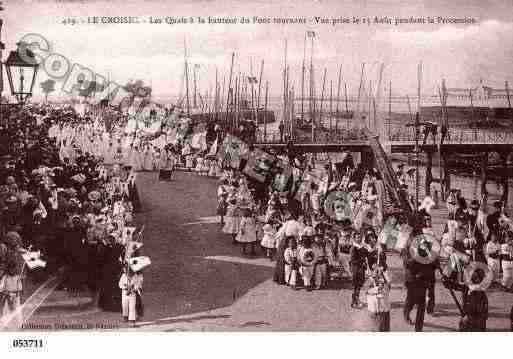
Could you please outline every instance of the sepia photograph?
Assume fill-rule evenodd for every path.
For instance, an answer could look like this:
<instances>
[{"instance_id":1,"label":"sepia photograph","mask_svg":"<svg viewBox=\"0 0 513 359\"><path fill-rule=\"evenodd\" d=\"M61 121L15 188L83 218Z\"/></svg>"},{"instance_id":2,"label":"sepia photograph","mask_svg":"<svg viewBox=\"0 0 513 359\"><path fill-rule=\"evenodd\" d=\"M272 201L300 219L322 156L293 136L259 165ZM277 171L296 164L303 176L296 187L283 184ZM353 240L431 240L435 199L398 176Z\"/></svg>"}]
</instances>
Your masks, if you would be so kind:
<instances>
[{"instance_id":1,"label":"sepia photograph","mask_svg":"<svg viewBox=\"0 0 513 359\"><path fill-rule=\"evenodd\" d=\"M513 168L513 4L508 0L359 0L180 0L3 0L0 9L0 336L8 335L10 349L44 349L44 339L36 333L125 334L147 332L348 332L453 332L513 332L513 192L509 191ZM264 352L274 350L257 337L248 341Z\"/></svg>"}]
</instances>

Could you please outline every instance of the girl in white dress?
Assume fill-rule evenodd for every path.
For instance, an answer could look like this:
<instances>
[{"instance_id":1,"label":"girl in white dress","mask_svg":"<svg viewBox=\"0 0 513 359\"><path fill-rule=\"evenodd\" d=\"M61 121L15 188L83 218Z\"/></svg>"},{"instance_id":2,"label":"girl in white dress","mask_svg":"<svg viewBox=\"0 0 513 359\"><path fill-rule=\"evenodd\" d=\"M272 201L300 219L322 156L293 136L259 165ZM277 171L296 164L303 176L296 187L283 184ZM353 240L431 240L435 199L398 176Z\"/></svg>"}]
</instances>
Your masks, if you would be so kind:
<instances>
[{"instance_id":1,"label":"girl in white dress","mask_svg":"<svg viewBox=\"0 0 513 359\"><path fill-rule=\"evenodd\" d=\"M240 221L238 228L238 232L236 237L236 241L243 244L242 251L243 254L246 254L247 245L251 245L251 254L253 255L257 253L255 251L257 239L256 233L257 231L255 219L251 214L250 209L244 209L242 218Z\"/></svg>"},{"instance_id":2,"label":"girl in white dress","mask_svg":"<svg viewBox=\"0 0 513 359\"><path fill-rule=\"evenodd\" d=\"M137 147L132 144L131 144L129 149L127 162L129 166L131 166L134 171L140 171L141 169L140 165L141 165L139 158L139 152Z\"/></svg>"},{"instance_id":3,"label":"girl in white dress","mask_svg":"<svg viewBox=\"0 0 513 359\"><path fill-rule=\"evenodd\" d=\"M511 233L506 233L505 243L501 245L501 254L503 274L502 281L502 286L506 289L510 290L513 285L513 239Z\"/></svg>"},{"instance_id":4,"label":"girl in white dress","mask_svg":"<svg viewBox=\"0 0 513 359\"><path fill-rule=\"evenodd\" d=\"M201 175L204 176L208 176L208 173L210 169L210 160L206 158L203 158L203 163L201 169Z\"/></svg>"},{"instance_id":5,"label":"girl in white dress","mask_svg":"<svg viewBox=\"0 0 513 359\"><path fill-rule=\"evenodd\" d=\"M203 163L203 159L199 156L197 156L196 161L196 166L194 170L197 173L195 174L201 175L202 173Z\"/></svg>"},{"instance_id":6,"label":"girl in white dress","mask_svg":"<svg viewBox=\"0 0 513 359\"><path fill-rule=\"evenodd\" d=\"M236 244L236 237L238 232L239 222L240 216L239 218L238 209L236 203L236 199L232 197L233 198L229 198L228 203L226 210L226 214L224 220L225 220L225 224L222 230L223 232L232 236L232 241Z\"/></svg>"},{"instance_id":7,"label":"girl in white dress","mask_svg":"<svg viewBox=\"0 0 513 359\"><path fill-rule=\"evenodd\" d=\"M152 160L152 164L153 170L157 171L161 169L159 167L160 165L160 151L158 147L156 146L155 145L153 149Z\"/></svg>"},{"instance_id":8,"label":"girl in white dress","mask_svg":"<svg viewBox=\"0 0 513 359\"><path fill-rule=\"evenodd\" d=\"M494 232L490 232L490 241L487 243L485 253L486 251L487 263L494 277L493 282L499 282L500 272L500 264L501 248L501 244L499 243L497 234Z\"/></svg>"},{"instance_id":9,"label":"girl in white dress","mask_svg":"<svg viewBox=\"0 0 513 359\"><path fill-rule=\"evenodd\" d=\"M210 161L209 159L209 167L207 176L210 177L216 177L215 159L211 159Z\"/></svg>"},{"instance_id":10,"label":"girl in white dress","mask_svg":"<svg viewBox=\"0 0 513 359\"><path fill-rule=\"evenodd\" d=\"M144 171L152 171L152 152L149 145L146 145L144 152L143 159L143 164L142 166Z\"/></svg>"},{"instance_id":11,"label":"girl in white dress","mask_svg":"<svg viewBox=\"0 0 513 359\"><path fill-rule=\"evenodd\" d=\"M188 171L192 171L194 168L194 156L192 154L188 154L187 156L186 154L186 168Z\"/></svg>"},{"instance_id":12,"label":"girl in white dress","mask_svg":"<svg viewBox=\"0 0 513 359\"><path fill-rule=\"evenodd\" d=\"M275 236L276 232L276 231L271 220L264 225L262 229L263 231L263 237L261 241L261 245L264 249L265 247L267 257L272 261L273 259L273 254L275 250L276 244Z\"/></svg>"}]
</instances>

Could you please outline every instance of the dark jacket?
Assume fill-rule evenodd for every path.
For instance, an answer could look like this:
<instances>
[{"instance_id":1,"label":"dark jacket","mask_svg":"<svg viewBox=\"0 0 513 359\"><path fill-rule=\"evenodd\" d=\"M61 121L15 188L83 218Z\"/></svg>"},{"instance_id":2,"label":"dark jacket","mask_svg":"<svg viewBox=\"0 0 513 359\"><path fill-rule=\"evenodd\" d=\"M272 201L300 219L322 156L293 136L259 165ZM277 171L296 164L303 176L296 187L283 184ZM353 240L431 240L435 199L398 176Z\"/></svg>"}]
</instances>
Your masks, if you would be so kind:
<instances>
[{"instance_id":1,"label":"dark jacket","mask_svg":"<svg viewBox=\"0 0 513 359\"><path fill-rule=\"evenodd\" d=\"M403 256L403 262L405 269L405 284L412 283L418 281L423 281L428 285L433 283L436 281L435 272L439 265L438 260L434 261L433 263L427 264L423 264L416 261L408 256Z\"/></svg>"}]
</instances>

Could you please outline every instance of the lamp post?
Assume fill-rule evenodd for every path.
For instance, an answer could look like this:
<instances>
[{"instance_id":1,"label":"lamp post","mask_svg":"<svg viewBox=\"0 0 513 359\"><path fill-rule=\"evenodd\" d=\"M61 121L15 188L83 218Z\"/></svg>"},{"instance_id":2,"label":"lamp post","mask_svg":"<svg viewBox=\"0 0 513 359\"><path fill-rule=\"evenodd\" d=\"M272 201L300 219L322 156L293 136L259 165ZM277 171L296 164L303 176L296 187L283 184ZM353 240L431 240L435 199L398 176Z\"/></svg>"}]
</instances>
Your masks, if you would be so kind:
<instances>
[{"instance_id":1,"label":"lamp post","mask_svg":"<svg viewBox=\"0 0 513 359\"><path fill-rule=\"evenodd\" d=\"M3 20L1 18L0 21L0 125L3 125L3 114L2 103L3 83L3 77L2 56L2 52L4 48L5 50L5 46L1 40L1 32L3 24ZM0 11L3 10L2 5L0 2Z\"/></svg>"},{"instance_id":2,"label":"lamp post","mask_svg":"<svg viewBox=\"0 0 513 359\"><path fill-rule=\"evenodd\" d=\"M11 51L7 59L4 64L5 65L10 87L11 94L17 98L19 104L24 104L28 98L32 96L33 89L39 66L39 65L33 52L28 49L28 44L21 42L17 44L18 48L14 51Z\"/></svg>"}]
</instances>

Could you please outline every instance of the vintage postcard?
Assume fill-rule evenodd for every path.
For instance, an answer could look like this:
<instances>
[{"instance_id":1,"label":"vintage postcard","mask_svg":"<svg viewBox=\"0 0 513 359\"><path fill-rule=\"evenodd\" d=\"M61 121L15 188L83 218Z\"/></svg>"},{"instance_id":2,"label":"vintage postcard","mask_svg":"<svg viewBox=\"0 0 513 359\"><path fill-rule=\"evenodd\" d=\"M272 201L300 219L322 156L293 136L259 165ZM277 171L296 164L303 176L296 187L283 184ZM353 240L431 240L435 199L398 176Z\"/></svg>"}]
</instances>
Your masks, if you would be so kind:
<instances>
[{"instance_id":1,"label":"vintage postcard","mask_svg":"<svg viewBox=\"0 0 513 359\"><path fill-rule=\"evenodd\" d=\"M513 198L510 189L513 145L513 14L511 1L311 0L281 1L149 0L16 0L0 2L0 331L14 335L10 348L41 348L45 341L30 333L77 332L402 332L513 331Z\"/></svg>"}]
</instances>

